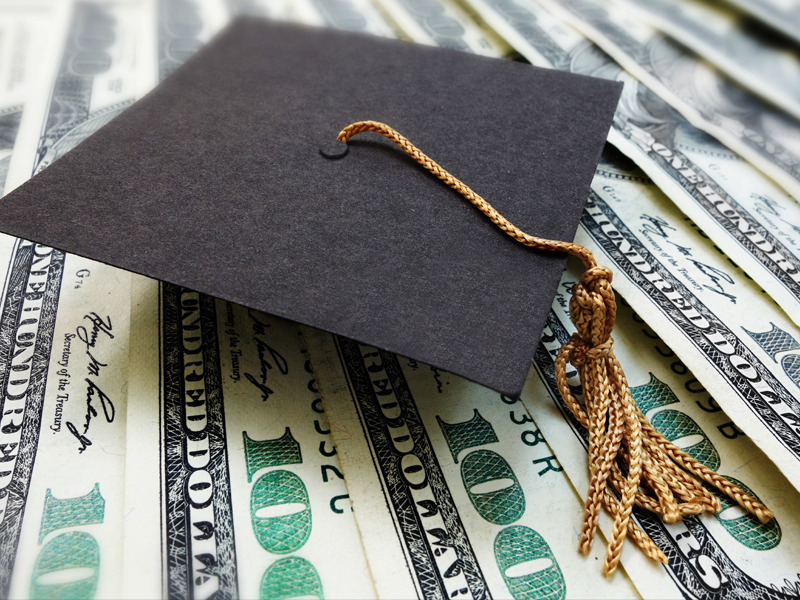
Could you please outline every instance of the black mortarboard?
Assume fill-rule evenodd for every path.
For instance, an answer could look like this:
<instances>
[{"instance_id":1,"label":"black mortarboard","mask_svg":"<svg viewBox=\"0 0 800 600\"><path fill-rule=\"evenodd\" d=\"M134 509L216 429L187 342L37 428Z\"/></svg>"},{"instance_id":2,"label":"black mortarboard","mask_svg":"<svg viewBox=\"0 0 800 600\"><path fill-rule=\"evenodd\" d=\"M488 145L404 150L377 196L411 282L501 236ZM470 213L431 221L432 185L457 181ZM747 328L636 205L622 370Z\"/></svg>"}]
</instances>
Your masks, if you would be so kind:
<instances>
[{"instance_id":1,"label":"black mortarboard","mask_svg":"<svg viewBox=\"0 0 800 600\"><path fill-rule=\"evenodd\" d=\"M2 231L359 340L446 369L514 397L520 392L564 266L565 256L529 249L501 233L484 215L378 134L363 134L349 142L349 154L335 161L320 154L349 123L369 119L387 123L495 206L499 212L530 235L572 241L622 84L452 51L339 32L241 18L150 94L2 201L0 225Z\"/></svg>"}]
</instances>

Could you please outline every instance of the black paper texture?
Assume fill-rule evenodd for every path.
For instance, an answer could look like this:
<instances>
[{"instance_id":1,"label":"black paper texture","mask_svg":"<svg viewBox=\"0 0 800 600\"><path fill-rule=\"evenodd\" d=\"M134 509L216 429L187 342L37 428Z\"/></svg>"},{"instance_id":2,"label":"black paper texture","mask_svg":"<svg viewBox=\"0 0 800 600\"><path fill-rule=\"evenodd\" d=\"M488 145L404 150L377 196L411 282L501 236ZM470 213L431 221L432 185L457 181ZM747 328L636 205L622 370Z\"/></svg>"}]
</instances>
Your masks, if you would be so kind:
<instances>
[{"instance_id":1,"label":"black paper texture","mask_svg":"<svg viewBox=\"0 0 800 600\"><path fill-rule=\"evenodd\" d=\"M371 119L389 124L496 207L509 220L531 235L572 241L622 84L469 54L352 34L243 18L234 23L145 98L3 200L0 229L5 232L365 342L458 374L513 397L519 395L564 266L565 256L528 249L504 234L474 207L378 134L356 135L345 158L325 159L318 150L352 122Z\"/></svg>"}]
</instances>

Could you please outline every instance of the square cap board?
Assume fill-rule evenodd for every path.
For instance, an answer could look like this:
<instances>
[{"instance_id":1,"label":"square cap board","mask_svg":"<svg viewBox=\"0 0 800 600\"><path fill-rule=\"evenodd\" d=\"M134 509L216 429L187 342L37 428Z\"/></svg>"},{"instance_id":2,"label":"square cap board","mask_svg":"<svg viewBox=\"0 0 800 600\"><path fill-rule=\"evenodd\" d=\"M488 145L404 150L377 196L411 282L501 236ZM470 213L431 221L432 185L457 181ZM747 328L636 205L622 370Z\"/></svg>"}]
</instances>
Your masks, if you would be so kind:
<instances>
[{"instance_id":1,"label":"square cap board","mask_svg":"<svg viewBox=\"0 0 800 600\"><path fill-rule=\"evenodd\" d=\"M362 133L350 140L348 155L335 161L319 153L352 121L371 120L387 123L496 207L507 219L533 236L572 241L621 89L621 84L452 51L355 34L240 18L143 99L2 200L0 231L329 331L436 366L512 396L519 395L565 263L565 255L532 250L506 236L480 212L378 133Z\"/></svg>"}]
</instances>

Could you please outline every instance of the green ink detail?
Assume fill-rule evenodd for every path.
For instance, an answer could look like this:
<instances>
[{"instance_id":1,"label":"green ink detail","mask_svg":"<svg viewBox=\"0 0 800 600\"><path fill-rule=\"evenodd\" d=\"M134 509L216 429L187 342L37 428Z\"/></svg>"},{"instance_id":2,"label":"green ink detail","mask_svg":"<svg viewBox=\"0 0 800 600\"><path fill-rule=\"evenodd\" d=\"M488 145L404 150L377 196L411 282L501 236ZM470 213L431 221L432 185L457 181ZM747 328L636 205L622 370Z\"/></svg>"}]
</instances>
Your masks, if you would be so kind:
<instances>
[{"instance_id":1,"label":"green ink detail","mask_svg":"<svg viewBox=\"0 0 800 600\"><path fill-rule=\"evenodd\" d=\"M262 600L283 600L291 598L310 597L312 596L320 600L324 598L321 580L314 566L308 561L302 558L294 557L287 557L279 560L272 564L265 572L262 578L259 597Z\"/></svg>"},{"instance_id":2,"label":"green ink detail","mask_svg":"<svg viewBox=\"0 0 800 600\"><path fill-rule=\"evenodd\" d=\"M650 372L650 381L645 385L629 388L635 402L643 413L646 414L653 409L677 403L680 402L678 398L669 386L658 379Z\"/></svg>"},{"instance_id":3,"label":"green ink detail","mask_svg":"<svg viewBox=\"0 0 800 600\"><path fill-rule=\"evenodd\" d=\"M461 465L461 472L463 484L474 507L484 519L494 524L505 525L515 522L522 516L525 510L525 499L523 491L511 467L503 457L493 451L485 450L478 450L467 455ZM477 485L501 479L512 479L513 485L505 488L484 493L475 493L471 490Z\"/></svg>"},{"instance_id":4,"label":"green ink detail","mask_svg":"<svg viewBox=\"0 0 800 600\"><path fill-rule=\"evenodd\" d=\"M53 496L50 489L47 490L45 499L38 543L41 544L44 538L51 532L63 528L74 527L102 523L104 519L104 506L105 502L99 490L99 483L96 483L93 489L86 495L74 498L60 499Z\"/></svg>"},{"instance_id":5,"label":"green ink detail","mask_svg":"<svg viewBox=\"0 0 800 600\"><path fill-rule=\"evenodd\" d=\"M245 454L247 473L247 481L251 482L253 476L259 469L284 465L302 464L302 457L299 443L293 437L288 426L281 438L257 441L250 438L247 433L243 432Z\"/></svg>"},{"instance_id":6,"label":"green ink detail","mask_svg":"<svg viewBox=\"0 0 800 600\"><path fill-rule=\"evenodd\" d=\"M310 535L312 527L312 522L309 498L305 485L297 475L285 470L279 470L266 473L258 478L251 490L251 519L255 535L259 543L265 550L277 554L285 554L290 553L302 547ZM257 512L262 509L290 503L299 503L305 505L305 509L296 513L271 517L258 517Z\"/></svg>"},{"instance_id":7,"label":"green ink detail","mask_svg":"<svg viewBox=\"0 0 800 600\"><path fill-rule=\"evenodd\" d=\"M496 562L511 595L517 600L558 600L566 597L566 586L563 574L549 546L539 533L525 526L512 526L501 531L494 540L494 551ZM506 574L509 568L536 559L550 559L550 565L540 570L515 577L510 577Z\"/></svg>"},{"instance_id":8,"label":"green ink detail","mask_svg":"<svg viewBox=\"0 0 800 600\"><path fill-rule=\"evenodd\" d=\"M669 440L673 442L682 438L695 435L703 437L701 441L693 445L680 448L685 452L715 472L720 467L720 455L705 433L693 419L684 413L673 410L663 410L652 417L651 423L657 430Z\"/></svg>"},{"instance_id":9,"label":"green ink detail","mask_svg":"<svg viewBox=\"0 0 800 600\"><path fill-rule=\"evenodd\" d=\"M40 599L92 599L96 593L99 575L100 551L97 541L89 534L78 530L57 535L45 544L35 562L31 578L30 597ZM40 578L49 574L72 569L87 569L93 570L92 575L81 580L62 583L46 584L38 583Z\"/></svg>"},{"instance_id":10,"label":"green ink detail","mask_svg":"<svg viewBox=\"0 0 800 600\"><path fill-rule=\"evenodd\" d=\"M734 518L722 518L722 514L727 510L739 506L734 500L713 488L706 486L721 501L721 510L714 516L732 537L747 548L758 551L769 550L776 547L782 539L782 531L775 517L764 525L754 515L746 513ZM747 486L740 481L730 476L725 476L728 480L741 488L757 500L761 501L756 494Z\"/></svg>"},{"instance_id":11,"label":"green ink detail","mask_svg":"<svg viewBox=\"0 0 800 600\"><path fill-rule=\"evenodd\" d=\"M441 428L455 463L458 464L458 456L462 450L487 444L499 442L497 436L491 424L480 415L477 409L474 409L474 414L471 420L453 424L444 422L437 414L436 418Z\"/></svg>"}]
</instances>

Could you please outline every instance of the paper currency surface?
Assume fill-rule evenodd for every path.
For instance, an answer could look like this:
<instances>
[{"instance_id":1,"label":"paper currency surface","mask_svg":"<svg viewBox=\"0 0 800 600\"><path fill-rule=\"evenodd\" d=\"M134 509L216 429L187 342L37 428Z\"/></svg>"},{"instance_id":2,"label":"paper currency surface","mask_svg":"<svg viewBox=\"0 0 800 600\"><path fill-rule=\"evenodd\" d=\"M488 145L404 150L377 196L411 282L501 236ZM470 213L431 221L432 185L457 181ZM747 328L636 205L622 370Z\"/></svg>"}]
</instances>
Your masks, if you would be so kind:
<instances>
[{"instance_id":1,"label":"paper currency surface","mask_svg":"<svg viewBox=\"0 0 800 600\"><path fill-rule=\"evenodd\" d=\"M380 597L458 598L521 597L627 598L639 596L626 575L605 580L597 567L605 549L600 539L588 558L576 552L581 506L562 469L530 415L520 403L435 368L331 334L304 328L314 368L370 565Z\"/></svg>"},{"instance_id":2,"label":"paper currency surface","mask_svg":"<svg viewBox=\"0 0 800 600\"><path fill-rule=\"evenodd\" d=\"M625 572L608 581L598 574L603 538L587 559L577 553L577 535L587 481L585 434L566 413L552 381L552 355L572 330L564 307L579 270L567 269L523 396L513 402L441 371L319 332L328 382L339 381L324 399L296 325L136 277L131 308L131 277L124 272L21 240L0 238L0 378L5 392L0 405L0 597L412 597L504 597L791 598L800 596L798 498L800 431L800 211L796 202L757 169L700 130L542 5L524 0L471 0L469 6L446 0L301 0L80 0L0 4L0 182L12 189L62 155L169 75L237 14L260 15L509 57L513 46L535 64L623 80L627 86L609 139L646 171L646 175L609 150L601 163L577 239L615 271L614 286L623 294L614 339L637 401L659 430L698 459L745 486L776 512L776 520L764 526L726 502L718 515L668 525L637 510L635 519L668 552L669 565L653 565L629 544L622 555ZM659 81L684 85L683 75L710 104L704 118L731 117L718 74L696 61L689 70L666 37L631 21L632 51L679 62ZM755 44L735 62L722 65L732 76L792 113L794 62L769 61ZM800 139L784 119L736 97L733 130L755 132L790 163ZM681 12L684 39L664 22L649 21L717 63L726 44L741 44L739 27ZM752 13L792 30L792 1L737 0ZM544 5L586 23L585 2L545 0ZM128 348L133 347L134 378L129 385ZM650 0L636 12L663 4ZM329 421L322 404L335 408Z\"/></svg>"},{"instance_id":3,"label":"paper currency surface","mask_svg":"<svg viewBox=\"0 0 800 600\"><path fill-rule=\"evenodd\" d=\"M348 31L370 33L381 37L396 38L399 32L383 15L378 7L368 0L296 0L293 4L293 8L296 14L292 16L291 20L313 25L325 26Z\"/></svg>"},{"instance_id":4,"label":"paper currency surface","mask_svg":"<svg viewBox=\"0 0 800 600\"><path fill-rule=\"evenodd\" d=\"M130 598L295 597L372 598L374 591L337 457L309 361L297 325L173 286L138 277L135 283L132 312L135 325L132 342L125 529L125 596Z\"/></svg>"},{"instance_id":5,"label":"paper currency surface","mask_svg":"<svg viewBox=\"0 0 800 600\"><path fill-rule=\"evenodd\" d=\"M2 263L7 270L0 330L3 340L2 380L5 392L0 423L0 446L3 450L0 501L0 594L4 597L119 597L122 556L120 542L122 533L129 317L130 275L126 272L42 246L3 236Z\"/></svg>"},{"instance_id":6,"label":"paper currency surface","mask_svg":"<svg viewBox=\"0 0 800 600\"><path fill-rule=\"evenodd\" d=\"M470 17L460 5L446 0L427 0L420 2L413 0L375 0L385 12L410 39L418 43L437 46L500 58L512 55L512 49L502 38Z\"/></svg>"},{"instance_id":7,"label":"paper currency surface","mask_svg":"<svg viewBox=\"0 0 800 600\"><path fill-rule=\"evenodd\" d=\"M769 27L761 25L756 19L729 6L706 0L647 0L636 2L616 0L619 5L633 11L636 17L672 37L708 60L750 91L775 104L796 118L800 118L800 55L797 45L778 35Z\"/></svg>"},{"instance_id":8,"label":"paper currency surface","mask_svg":"<svg viewBox=\"0 0 800 600\"><path fill-rule=\"evenodd\" d=\"M762 101L723 76L713 65L640 21L632 18L623 8L590 0L535 0L567 21L609 53L618 63L676 109L693 125L713 136L769 176L795 198L800 196L800 121Z\"/></svg>"},{"instance_id":9,"label":"paper currency surface","mask_svg":"<svg viewBox=\"0 0 800 600\"><path fill-rule=\"evenodd\" d=\"M800 41L800 3L796 0L727 0L729 2L795 40Z\"/></svg>"},{"instance_id":10,"label":"paper currency surface","mask_svg":"<svg viewBox=\"0 0 800 600\"><path fill-rule=\"evenodd\" d=\"M143 4L135 0L126 1L95 1L59 2L60 12L53 16L62 24L60 32L43 53L37 79L24 112L5 184L6 194L53 162L133 103L136 98L137 44L146 33Z\"/></svg>"},{"instance_id":11,"label":"paper currency surface","mask_svg":"<svg viewBox=\"0 0 800 600\"><path fill-rule=\"evenodd\" d=\"M155 22L151 21L148 25L157 27L156 44L157 78L148 84L153 87L172 73L206 43L229 22L230 15L222 0L155 0ZM152 54L143 54L142 57L153 59ZM150 53L150 45L143 51Z\"/></svg>"},{"instance_id":12,"label":"paper currency surface","mask_svg":"<svg viewBox=\"0 0 800 600\"><path fill-rule=\"evenodd\" d=\"M258 16L278 20L292 20L292 4L286 0L227 0L227 5L229 12L233 15L247 15Z\"/></svg>"},{"instance_id":13,"label":"paper currency surface","mask_svg":"<svg viewBox=\"0 0 800 600\"><path fill-rule=\"evenodd\" d=\"M0 98L0 191L4 186L25 103L29 99L37 66L47 37L55 23L53 17L54 7L51 2L10 2L0 5L0 89L4 90Z\"/></svg>"}]
</instances>

